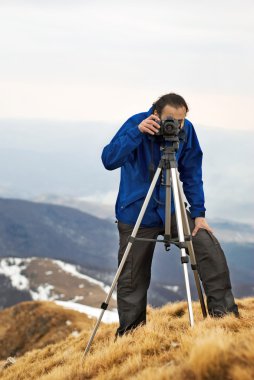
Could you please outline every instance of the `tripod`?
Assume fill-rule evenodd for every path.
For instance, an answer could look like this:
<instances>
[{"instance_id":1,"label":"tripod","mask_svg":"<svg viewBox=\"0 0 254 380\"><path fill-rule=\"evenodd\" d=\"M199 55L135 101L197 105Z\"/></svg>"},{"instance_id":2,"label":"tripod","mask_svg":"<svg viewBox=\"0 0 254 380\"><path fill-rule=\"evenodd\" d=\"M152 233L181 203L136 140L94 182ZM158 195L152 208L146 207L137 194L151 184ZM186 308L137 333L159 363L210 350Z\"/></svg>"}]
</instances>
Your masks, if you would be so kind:
<instances>
[{"instance_id":1,"label":"tripod","mask_svg":"<svg viewBox=\"0 0 254 380\"><path fill-rule=\"evenodd\" d=\"M192 241L187 215L185 207L182 187L180 183L175 154L179 146L179 137L168 137L164 136L165 141L173 142L171 146L161 146L162 154L158 167L153 177L151 184L144 201L131 235L129 236L128 243L121 261L119 265L109 292L105 300L101 305L101 312L95 326L84 352L83 359L88 352L100 323L104 313L108 306L109 301L133 243L136 240L141 240L163 242L167 251L171 242L180 248L181 256L181 262L183 266L184 275L188 305L188 309L190 326L194 327L194 321L188 272L187 266L190 256L191 265L194 275L202 312L204 318L206 318L207 314L202 291L200 284L196 261ZM135 238L147 207L162 169L166 169L166 179L165 224L164 240L141 238ZM171 214L170 210L171 204L171 183L173 192L177 225L178 239L171 239ZM187 249L189 256L185 253Z\"/></svg>"}]
</instances>

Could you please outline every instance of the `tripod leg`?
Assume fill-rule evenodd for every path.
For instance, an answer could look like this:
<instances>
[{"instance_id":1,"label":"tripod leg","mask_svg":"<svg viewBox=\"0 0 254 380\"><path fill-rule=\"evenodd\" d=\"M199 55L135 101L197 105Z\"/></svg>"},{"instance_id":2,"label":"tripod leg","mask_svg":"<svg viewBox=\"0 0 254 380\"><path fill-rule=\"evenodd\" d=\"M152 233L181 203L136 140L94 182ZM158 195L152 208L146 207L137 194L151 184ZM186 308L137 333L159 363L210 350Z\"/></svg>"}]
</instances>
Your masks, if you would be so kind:
<instances>
[{"instance_id":1,"label":"tripod leg","mask_svg":"<svg viewBox=\"0 0 254 380\"><path fill-rule=\"evenodd\" d=\"M171 214L169 211L171 207L171 178L170 169L167 168L166 171L166 203L165 205L166 209L165 226L165 230L164 239L170 241L171 239ZM170 243L165 242L165 249L169 251Z\"/></svg>"},{"instance_id":2,"label":"tripod leg","mask_svg":"<svg viewBox=\"0 0 254 380\"><path fill-rule=\"evenodd\" d=\"M116 284L129 253L137 233L145 212L153 192L161 171L161 167L159 166L156 171L147 194L136 222L131 235L127 246L121 261L108 294L105 300L101 306L101 311L98 319L85 349L82 360L88 352L93 340L102 318L104 313L108 306L109 301L114 290Z\"/></svg>"},{"instance_id":3,"label":"tripod leg","mask_svg":"<svg viewBox=\"0 0 254 380\"><path fill-rule=\"evenodd\" d=\"M200 283L199 275L198 274L196 260L193 245L191 240L187 241L188 249L190 257L191 265L193 272L196 285L200 302L202 313L204 318L208 317L207 316L207 313L205 304L203 294ZM179 178L179 173L177 173L177 181L179 193L181 210L183 220L183 224L184 232L187 235L191 235L188 219L185 207L184 206L184 202L182 186L181 186Z\"/></svg>"},{"instance_id":4,"label":"tripod leg","mask_svg":"<svg viewBox=\"0 0 254 380\"><path fill-rule=\"evenodd\" d=\"M183 224L180 203L180 199L178 190L176 169L175 167L171 167L171 173L173 192L175 207L177 226L179 241L180 243L184 243L185 239L183 229ZM185 280L189 314L190 326L193 327L194 325L194 320L192 306L190 288L189 281L187 264L188 262L188 257L186 253L185 248L181 247L180 249L181 253L181 261L183 265L184 274Z\"/></svg>"}]
</instances>

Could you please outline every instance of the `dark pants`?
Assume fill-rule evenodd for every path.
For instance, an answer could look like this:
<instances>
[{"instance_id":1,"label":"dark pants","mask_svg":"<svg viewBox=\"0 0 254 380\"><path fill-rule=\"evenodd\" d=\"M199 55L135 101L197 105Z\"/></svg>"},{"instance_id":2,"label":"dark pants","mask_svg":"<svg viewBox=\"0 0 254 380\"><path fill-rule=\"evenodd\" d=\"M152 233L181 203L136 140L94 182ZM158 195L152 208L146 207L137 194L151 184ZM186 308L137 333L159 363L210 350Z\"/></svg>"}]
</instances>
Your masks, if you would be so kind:
<instances>
[{"instance_id":1,"label":"dark pants","mask_svg":"<svg viewBox=\"0 0 254 380\"><path fill-rule=\"evenodd\" d=\"M135 241L132 245L127 258L117 282L117 303L120 325L116 332L116 336L120 336L141 324L146 324L147 291L150 285L152 260L156 242L140 241ZM208 313L212 316L222 316L232 311L238 317L238 308L235 303L232 291L229 271L224 253L216 237L210 232L202 228L197 233L192 239L197 265L197 269L205 291ZM134 226L118 221L119 239L118 264L119 265L128 243L128 236L132 233ZM164 228L156 227L144 227L140 226L136 237L149 238L156 239L158 235L164 235ZM173 213L171 221L171 237L175 239L178 235L177 230L176 217ZM195 226L195 221L190 217L190 212L186 209L191 233Z\"/></svg>"}]
</instances>

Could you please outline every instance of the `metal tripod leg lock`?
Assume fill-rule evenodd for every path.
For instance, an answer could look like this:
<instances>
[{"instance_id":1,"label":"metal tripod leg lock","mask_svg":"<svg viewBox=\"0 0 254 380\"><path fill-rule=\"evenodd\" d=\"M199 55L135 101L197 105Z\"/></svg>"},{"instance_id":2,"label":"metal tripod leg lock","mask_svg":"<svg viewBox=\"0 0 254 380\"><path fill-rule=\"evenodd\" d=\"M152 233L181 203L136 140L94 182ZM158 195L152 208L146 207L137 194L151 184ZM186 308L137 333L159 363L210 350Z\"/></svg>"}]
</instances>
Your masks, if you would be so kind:
<instances>
[{"instance_id":1,"label":"metal tripod leg lock","mask_svg":"<svg viewBox=\"0 0 254 380\"><path fill-rule=\"evenodd\" d=\"M104 313L108 306L109 302L131 248L135 240L140 240L164 242L166 251L170 243L177 245L180 250L185 282L188 307L189 319L190 326L194 327L194 319L191 298L188 270L187 265L190 259L202 311L203 317L206 318L207 314L199 278L197 267L187 215L184 201L184 197L182 187L180 183L175 153L178 148L179 144L175 142L170 146L164 145L161 149L163 153L157 169L154 175L150 186L131 234L128 239L128 243L108 294L105 300L101 305L101 311L89 340L86 347L83 355L83 359L88 352L100 323ZM162 169L166 169L166 191L165 214L165 231L164 240L154 239L136 238L137 233L145 212L154 190ZM175 210L178 236L178 240L171 239L171 184L174 198ZM188 250L188 256L186 253Z\"/></svg>"}]
</instances>

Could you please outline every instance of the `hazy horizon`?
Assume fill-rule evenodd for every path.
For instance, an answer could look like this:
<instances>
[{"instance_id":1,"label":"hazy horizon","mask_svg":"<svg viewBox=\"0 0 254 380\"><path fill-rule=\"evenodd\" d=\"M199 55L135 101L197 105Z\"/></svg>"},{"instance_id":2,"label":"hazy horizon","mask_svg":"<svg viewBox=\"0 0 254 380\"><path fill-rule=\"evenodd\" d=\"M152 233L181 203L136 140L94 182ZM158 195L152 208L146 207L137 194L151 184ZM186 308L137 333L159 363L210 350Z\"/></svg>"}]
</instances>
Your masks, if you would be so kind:
<instances>
[{"instance_id":1,"label":"hazy horizon","mask_svg":"<svg viewBox=\"0 0 254 380\"><path fill-rule=\"evenodd\" d=\"M43 196L69 197L82 201L97 202L101 205L110 206L112 217L114 216L114 206L119 187L120 169L109 171L104 168L101 159L101 153L104 146L110 142L120 126L115 123L80 123L32 121L28 122L12 121L4 122L0 119L0 196L17 197L31 200ZM253 153L253 132L249 131L245 133L235 130L228 133L228 129L208 128L197 124L195 128L203 153L203 177L205 197L205 204L208 218L219 218L252 223L254 209L252 193L254 182L251 165Z\"/></svg>"}]
</instances>

